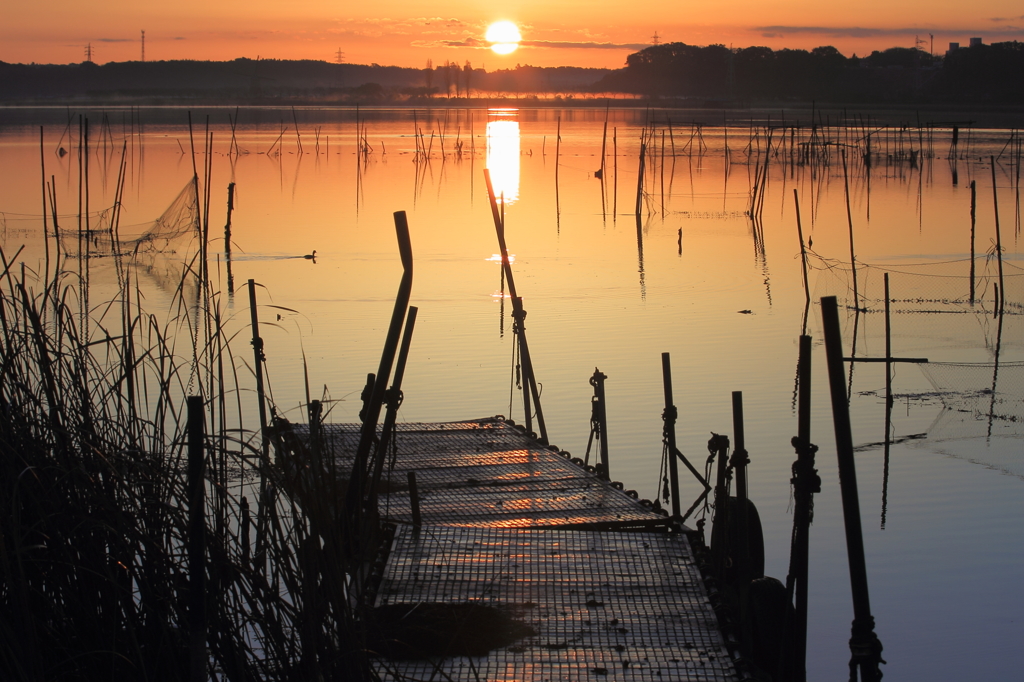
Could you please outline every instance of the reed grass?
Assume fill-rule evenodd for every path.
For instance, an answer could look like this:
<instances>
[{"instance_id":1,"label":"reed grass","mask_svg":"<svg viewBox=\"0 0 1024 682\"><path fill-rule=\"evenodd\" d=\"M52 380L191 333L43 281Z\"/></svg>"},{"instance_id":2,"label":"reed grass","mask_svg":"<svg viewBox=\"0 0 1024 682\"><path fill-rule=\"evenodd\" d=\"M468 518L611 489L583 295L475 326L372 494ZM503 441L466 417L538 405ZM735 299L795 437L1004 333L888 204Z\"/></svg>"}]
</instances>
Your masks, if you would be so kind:
<instances>
[{"instance_id":1,"label":"reed grass","mask_svg":"<svg viewBox=\"0 0 1024 682\"><path fill-rule=\"evenodd\" d=\"M40 278L0 250L0 639L0 678L7 680L54 680L103 679L176 680L189 679L187 434L184 408L187 395L203 396L207 466L205 516L207 537L206 576L207 676L230 680L367 679L373 677L353 603L334 501L342 498L337 477L307 472L301 508L278 492L288 487L284 471L261 458L261 433L244 428L242 418L253 371L234 352L219 299L195 278L205 272L194 263L185 269L177 294L177 312L165 323L143 310L137 278L127 257L119 274L119 296L94 309L86 309L82 282L66 268ZM253 503L260 523L251 523L247 496L260 489Z\"/></svg>"}]
</instances>

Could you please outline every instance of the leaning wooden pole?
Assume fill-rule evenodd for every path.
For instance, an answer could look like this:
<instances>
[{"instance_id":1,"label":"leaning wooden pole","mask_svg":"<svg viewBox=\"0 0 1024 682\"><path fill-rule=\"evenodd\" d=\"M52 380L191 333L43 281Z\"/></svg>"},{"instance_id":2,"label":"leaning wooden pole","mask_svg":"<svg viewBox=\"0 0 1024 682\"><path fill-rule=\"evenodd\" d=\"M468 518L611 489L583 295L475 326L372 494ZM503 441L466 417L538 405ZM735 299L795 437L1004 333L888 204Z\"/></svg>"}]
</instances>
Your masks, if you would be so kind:
<instances>
[{"instance_id":1,"label":"leaning wooden pole","mask_svg":"<svg viewBox=\"0 0 1024 682\"><path fill-rule=\"evenodd\" d=\"M398 411L403 398L401 389L418 311L417 306L409 306L406 319L405 326L392 385L386 394L387 407L379 441L377 446L373 464L373 474L369 490L369 501L368 506L372 507L376 506L379 483L383 472L383 468L397 420Z\"/></svg>"},{"instance_id":2,"label":"leaning wooden pole","mask_svg":"<svg viewBox=\"0 0 1024 682\"><path fill-rule=\"evenodd\" d=\"M346 507L352 531L359 532L366 489L369 458L377 439L377 426L385 399L387 388L398 347L411 293L413 273L413 259L407 218L404 210L393 213L403 272L393 310L392 316L372 390L365 408L360 436L346 497ZM354 534L349 541L359 542Z\"/></svg>"},{"instance_id":3,"label":"leaning wooden pole","mask_svg":"<svg viewBox=\"0 0 1024 682\"><path fill-rule=\"evenodd\" d=\"M882 676L879 665L884 662L881 658L882 645L874 631L874 620L871 614L856 476L849 407L846 396L842 343L837 301L834 296L821 298L824 332L840 481L854 612L850 643L851 655L850 666L851 680L855 680L859 669L861 682L878 682Z\"/></svg>"},{"instance_id":4,"label":"leaning wooden pole","mask_svg":"<svg viewBox=\"0 0 1024 682\"><path fill-rule=\"evenodd\" d=\"M256 297L256 285L254 279L248 279L248 286L252 336L252 343L254 355L254 365L259 413L261 440L261 466L269 466L269 448L268 425L264 384L263 369L265 358L262 339L259 333L259 322Z\"/></svg>"},{"instance_id":5,"label":"leaning wooden pole","mask_svg":"<svg viewBox=\"0 0 1024 682\"><path fill-rule=\"evenodd\" d=\"M548 435L541 405L539 388L533 366L525 331L525 321L526 313L521 298L517 294L505 240L503 210L499 210L489 171L485 168L484 175L502 261L502 265L509 288L513 309L514 328L518 341L525 382L524 391L524 406L527 431L532 433L532 417L535 412L538 424L539 439L543 444L548 444ZM532 396L533 410L529 407Z\"/></svg>"}]
</instances>

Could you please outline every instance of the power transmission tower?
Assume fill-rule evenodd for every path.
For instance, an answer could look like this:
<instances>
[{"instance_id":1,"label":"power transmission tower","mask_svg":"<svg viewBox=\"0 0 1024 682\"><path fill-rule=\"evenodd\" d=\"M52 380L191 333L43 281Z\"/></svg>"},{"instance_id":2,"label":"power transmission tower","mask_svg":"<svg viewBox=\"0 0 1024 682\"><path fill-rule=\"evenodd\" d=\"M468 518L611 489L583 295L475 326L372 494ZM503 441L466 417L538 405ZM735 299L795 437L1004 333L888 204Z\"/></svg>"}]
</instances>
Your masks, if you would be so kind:
<instances>
[{"instance_id":1,"label":"power transmission tower","mask_svg":"<svg viewBox=\"0 0 1024 682\"><path fill-rule=\"evenodd\" d=\"M654 34L652 37L652 44L656 46L660 44L660 38L656 30Z\"/></svg>"},{"instance_id":2,"label":"power transmission tower","mask_svg":"<svg viewBox=\"0 0 1024 682\"><path fill-rule=\"evenodd\" d=\"M335 59L336 63L340 64L345 62L344 61L344 52L339 48L336 52Z\"/></svg>"},{"instance_id":3,"label":"power transmission tower","mask_svg":"<svg viewBox=\"0 0 1024 682\"><path fill-rule=\"evenodd\" d=\"M145 32L143 29L141 32L141 61L145 63Z\"/></svg>"},{"instance_id":4,"label":"power transmission tower","mask_svg":"<svg viewBox=\"0 0 1024 682\"><path fill-rule=\"evenodd\" d=\"M85 62L90 63L94 60L92 58L93 54L91 43L88 43L85 49Z\"/></svg>"}]
</instances>

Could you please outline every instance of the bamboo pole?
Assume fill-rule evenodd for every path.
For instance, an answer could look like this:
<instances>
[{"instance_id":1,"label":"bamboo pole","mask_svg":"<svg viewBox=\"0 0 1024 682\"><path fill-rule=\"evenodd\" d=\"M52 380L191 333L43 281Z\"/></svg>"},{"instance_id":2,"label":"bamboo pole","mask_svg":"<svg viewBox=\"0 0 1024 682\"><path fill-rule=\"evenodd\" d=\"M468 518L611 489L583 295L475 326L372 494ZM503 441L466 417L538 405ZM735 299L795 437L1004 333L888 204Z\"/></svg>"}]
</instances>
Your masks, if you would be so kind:
<instances>
[{"instance_id":1,"label":"bamboo pole","mask_svg":"<svg viewBox=\"0 0 1024 682\"><path fill-rule=\"evenodd\" d=\"M994 212L996 240L996 251L998 268L999 290L999 296L997 302L997 314L1002 315L1004 306L1005 293L1001 239L1001 233L998 207L997 186L995 166L995 161L994 157L990 157L991 163L991 168Z\"/></svg>"},{"instance_id":2,"label":"bamboo pole","mask_svg":"<svg viewBox=\"0 0 1024 682\"><path fill-rule=\"evenodd\" d=\"M798 230L798 235L800 243L802 270L806 302L810 302L809 280L807 266L807 257L805 243L803 236L800 210L798 192L795 187L793 191L797 226Z\"/></svg>"},{"instance_id":3,"label":"bamboo pole","mask_svg":"<svg viewBox=\"0 0 1024 682\"><path fill-rule=\"evenodd\" d=\"M847 166L845 150L843 150L841 156L843 165L844 179L844 190L848 220L850 249L854 298L854 309L860 309L854 242L854 232L849 191Z\"/></svg>"},{"instance_id":4,"label":"bamboo pole","mask_svg":"<svg viewBox=\"0 0 1024 682\"><path fill-rule=\"evenodd\" d=\"M972 180L970 186L971 193L970 216L970 278L969 282L970 286L970 302L972 306L975 301L975 276L976 272L975 253L976 221L976 181Z\"/></svg>"}]
</instances>

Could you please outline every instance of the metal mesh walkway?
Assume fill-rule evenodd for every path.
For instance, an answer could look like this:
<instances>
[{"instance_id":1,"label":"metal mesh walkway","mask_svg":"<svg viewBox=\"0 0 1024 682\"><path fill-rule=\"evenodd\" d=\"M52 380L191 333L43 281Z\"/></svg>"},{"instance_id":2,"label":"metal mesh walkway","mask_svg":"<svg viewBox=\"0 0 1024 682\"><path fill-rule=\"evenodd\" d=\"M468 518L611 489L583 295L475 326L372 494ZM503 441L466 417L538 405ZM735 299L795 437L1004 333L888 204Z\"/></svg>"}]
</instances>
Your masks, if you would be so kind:
<instances>
[{"instance_id":1,"label":"metal mesh walkway","mask_svg":"<svg viewBox=\"0 0 1024 682\"><path fill-rule=\"evenodd\" d=\"M445 680L464 682L605 680L710 681L738 679L685 533L666 532L665 517L561 454L543 446L510 423L498 418L454 423L399 425L379 493L381 515L399 524L376 595L376 606L431 604L478 604L502 608L535 633L489 651L488 656L458 656L429 660L374 659L378 674L386 681ZM340 474L350 471L359 439L360 425L331 425L323 433L324 452L332 456ZM423 526L413 529L407 472L416 471ZM636 532L635 527L661 525L663 532Z\"/></svg>"},{"instance_id":2,"label":"metal mesh walkway","mask_svg":"<svg viewBox=\"0 0 1024 682\"><path fill-rule=\"evenodd\" d=\"M685 537L681 534L443 527L424 527L418 531L403 525L396 535L377 601L378 605L421 602L480 603L510 607L517 619L533 627L536 634L482 657L456 657L433 661L381 661L377 670L385 680L455 680L467 682L517 680L733 680L737 678Z\"/></svg>"},{"instance_id":3,"label":"metal mesh walkway","mask_svg":"<svg viewBox=\"0 0 1024 682\"><path fill-rule=\"evenodd\" d=\"M407 472L416 471L423 523L481 527L526 527L661 521L665 518L565 457L542 446L514 426L500 419L485 419L471 422L399 425L396 438L397 453L384 473L380 501L381 515L401 523L412 523ZM324 441L344 472L349 470L359 439L359 425L334 425L325 427Z\"/></svg>"}]
</instances>

